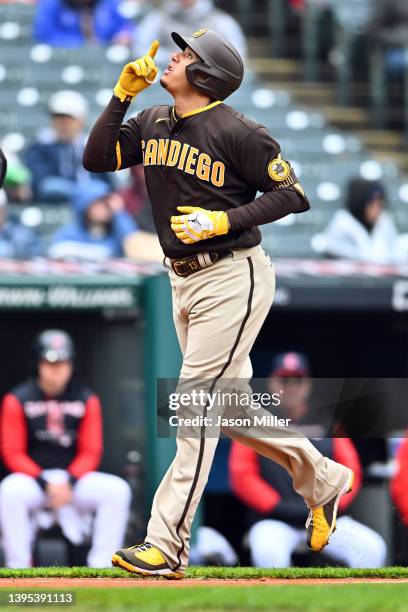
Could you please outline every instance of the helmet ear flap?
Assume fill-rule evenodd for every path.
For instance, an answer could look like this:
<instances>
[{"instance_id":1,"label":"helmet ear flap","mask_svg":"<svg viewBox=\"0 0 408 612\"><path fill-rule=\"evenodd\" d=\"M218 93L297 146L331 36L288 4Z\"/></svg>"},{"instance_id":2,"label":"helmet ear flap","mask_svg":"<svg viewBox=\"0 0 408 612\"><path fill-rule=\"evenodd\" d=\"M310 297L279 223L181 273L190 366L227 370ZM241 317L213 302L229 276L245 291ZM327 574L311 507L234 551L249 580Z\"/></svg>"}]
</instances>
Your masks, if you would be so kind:
<instances>
[{"instance_id":1,"label":"helmet ear flap","mask_svg":"<svg viewBox=\"0 0 408 612\"><path fill-rule=\"evenodd\" d=\"M197 82L204 82L208 80L208 75L203 72L198 70L196 73L195 78Z\"/></svg>"},{"instance_id":2,"label":"helmet ear flap","mask_svg":"<svg viewBox=\"0 0 408 612\"><path fill-rule=\"evenodd\" d=\"M217 79L211 75L207 74L203 71L202 71L197 70L195 74L194 81L195 84L202 85L209 88L214 89L217 83Z\"/></svg>"},{"instance_id":3,"label":"helmet ear flap","mask_svg":"<svg viewBox=\"0 0 408 612\"><path fill-rule=\"evenodd\" d=\"M186 67L186 76L189 83L196 89L202 93L207 95L214 100L222 100L230 93L225 90L225 84L221 81L215 75L211 74L212 68L202 64L203 69L200 69L200 63L194 63Z\"/></svg>"}]
</instances>

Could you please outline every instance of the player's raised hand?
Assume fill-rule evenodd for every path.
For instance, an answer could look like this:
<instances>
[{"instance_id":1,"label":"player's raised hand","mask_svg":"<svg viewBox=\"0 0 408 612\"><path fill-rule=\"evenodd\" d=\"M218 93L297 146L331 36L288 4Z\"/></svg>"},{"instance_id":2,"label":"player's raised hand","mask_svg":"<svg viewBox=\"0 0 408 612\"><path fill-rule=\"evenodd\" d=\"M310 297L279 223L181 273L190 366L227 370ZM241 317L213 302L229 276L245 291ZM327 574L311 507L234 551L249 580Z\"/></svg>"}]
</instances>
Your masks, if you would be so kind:
<instances>
[{"instance_id":1,"label":"player's raised hand","mask_svg":"<svg viewBox=\"0 0 408 612\"><path fill-rule=\"evenodd\" d=\"M146 55L136 60L125 65L114 89L114 93L122 102L132 98L152 84L157 76L158 70L154 60L156 54L160 44L158 40L154 40L151 45L149 50Z\"/></svg>"},{"instance_id":2,"label":"player's raised hand","mask_svg":"<svg viewBox=\"0 0 408 612\"><path fill-rule=\"evenodd\" d=\"M185 244L192 244L199 241L228 233L229 227L228 215L223 211L209 211L200 207L184 206L180 206L176 209L184 214L171 217L171 228L179 239Z\"/></svg>"}]
</instances>

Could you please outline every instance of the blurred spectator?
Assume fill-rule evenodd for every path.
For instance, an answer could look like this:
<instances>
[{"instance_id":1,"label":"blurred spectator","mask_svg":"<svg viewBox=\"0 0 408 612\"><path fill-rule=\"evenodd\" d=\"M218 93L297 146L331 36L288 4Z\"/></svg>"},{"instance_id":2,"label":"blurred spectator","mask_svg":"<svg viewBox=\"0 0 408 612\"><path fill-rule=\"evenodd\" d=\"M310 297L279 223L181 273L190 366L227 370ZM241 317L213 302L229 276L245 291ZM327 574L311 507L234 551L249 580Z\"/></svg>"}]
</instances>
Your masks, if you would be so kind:
<instances>
[{"instance_id":1,"label":"blurred spectator","mask_svg":"<svg viewBox=\"0 0 408 612\"><path fill-rule=\"evenodd\" d=\"M396 454L396 472L391 484L391 492L392 498L404 524L408 526L408 438L404 438L399 447Z\"/></svg>"},{"instance_id":2,"label":"blurred spectator","mask_svg":"<svg viewBox=\"0 0 408 612\"><path fill-rule=\"evenodd\" d=\"M22 162L16 154L6 150L6 154L8 162L7 173L5 179L4 188L7 195L8 201L15 203L23 203L32 199L31 180L31 174L27 167Z\"/></svg>"},{"instance_id":3,"label":"blurred spectator","mask_svg":"<svg viewBox=\"0 0 408 612\"><path fill-rule=\"evenodd\" d=\"M408 3L404 0L376 0L374 4L374 13L373 18L368 28L368 33L370 37L370 42L384 50L386 65L389 71L396 74L403 74L408 63L408 56L407 52L408 42Z\"/></svg>"},{"instance_id":4,"label":"blurred spectator","mask_svg":"<svg viewBox=\"0 0 408 612\"><path fill-rule=\"evenodd\" d=\"M0 192L0 257L5 258L29 259L43 254L43 246L39 238L32 229L25 226L17 219L8 215L7 197L3 189Z\"/></svg>"},{"instance_id":5,"label":"blurred spectator","mask_svg":"<svg viewBox=\"0 0 408 612\"><path fill-rule=\"evenodd\" d=\"M151 205L146 186L144 167L141 163L129 168L130 176L130 183L128 187L119 192L124 200L126 210L131 214L136 221L140 229L144 231L156 234Z\"/></svg>"},{"instance_id":6,"label":"blurred spectator","mask_svg":"<svg viewBox=\"0 0 408 612\"><path fill-rule=\"evenodd\" d=\"M46 527L58 522L65 536L77 546L89 535L92 514L97 513L93 523L92 544L87 560L89 566L98 567L111 566L111 551L122 545L127 524L131 494L128 484L117 476L96 471L102 456L102 420L100 402L96 394L87 387L77 382L74 375L74 350L72 339L62 330L46 330L38 336L35 347L35 371L33 377L18 386L4 397L0 421L0 436L3 461L11 473L0 484L0 519L7 567L22 568L32 566L31 549L37 527Z\"/></svg>"},{"instance_id":7,"label":"blurred spectator","mask_svg":"<svg viewBox=\"0 0 408 612\"><path fill-rule=\"evenodd\" d=\"M38 0L34 29L34 37L40 42L59 47L76 47L86 44L104 44L113 43L126 45L130 44L134 27L134 23L122 14L120 0Z\"/></svg>"},{"instance_id":8,"label":"blurred spectator","mask_svg":"<svg viewBox=\"0 0 408 612\"><path fill-rule=\"evenodd\" d=\"M398 231L390 214L385 210L386 204L386 196L384 187L380 182L367 180L360 178L354 178L349 183L346 196L345 209L337 211L324 233L320 237L323 241L321 248L324 252L331 256L361 261L377 263L391 263L406 262L408 253L405 235L398 236Z\"/></svg>"},{"instance_id":9,"label":"blurred spectator","mask_svg":"<svg viewBox=\"0 0 408 612\"><path fill-rule=\"evenodd\" d=\"M82 163L82 155L85 142L84 127L88 112L88 105L84 97L78 92L61 90L52 96L49 102L49 108L53 133L50 137L34 143L26 151L24 160L32 175L32 186L34 198L46 202L56 202L67 201L71 200L72 190L78 185L85 185L92 179L92 175L85 170ZM98 179L105 181L110 184L112 178L106 174L98 174Z\"/></svg>"},{"instance_id":10,"label":"blurred spectator","mask_svg":"<svg viewBox=\"0 0 408 612\"><path fill-rule=\"evenodd\" d=\"M117 194L112 193L111 189L105 183L95 180L82 187L77 189L73 202L76 215L75 221L59 229L53 239L49 251L49 256L53 258L76 258L100 261L123 256L123 240L138 229L130 214L125 211L122 198Z\"/></svg>"},{"instance_id":11,"label":"blurred spectator","mask_svg":"<svg viewBox=\"0 0 408 612\"><path fill-rule=\"evenodd\" d=\"M289 3L292 8L296 10L302 10L304 9L306 4L306 0L289 0Z\"/></svg>"},{"instance_id":12,"label":"blurred spectator","mask_svg":"<svg viewBox=\"0 0 408 612\"><path fill-rule=\"evenodd\" d=\"M153 218L151 205L147 191L143 164L131 167L130 171L131 181L129 186L121 191L120 194L123 198L125 207L135 220L139 229L124 240L124 250L127 257L135 259L142 259L148 261L153 261L162 262L164 257L157 235Z\"/></svg>"},{"instance_id":13,"label":"blurred spectator","mask_svg":"<svg viewBox=\"0 0 408 612\"><path fill-rule=\"evenodd\" d=\"M136 56L143 55L150 46L152 40L157 39L161 42L155 60L161 66L167 65L171 53L175 51L174 43L170 35L172 31L190 34L205 27L222 33L236 48L245 61L247 53L247 48L245 36L240 26L234 18L225 12L215 7L212 0L166 0L161 7L151 11L140 21L134 43L134 52Z\"/></svg>"},{"instance_id":14,"label":"blurred spectator","mask_svg":"<svg viewBox=\"0 0 408 612\"><path fill-rule=\"evenodd\" d=\"M337 529L324 549L331 557L351 567L378 567L384 564L386 553L386 546L381 536L371 529L344 514L361 488L361 468L359 458L351 440L347 438L327 438L325 428L313 416L308 403L312 389L309 364L305 355L293 352L278 355L274 361L268 383L269 394L278 393L281 399L278 415L292 420L291 428L305 434L322 454L353 469L355 476L353 491L342 498L339 505L340 516L337 521ZM301 497L293 490L290 477L283 467L276 464L237 442L233 442L230 458L231 485L235 493L251 510L251 526L248 539L253 564L262 567L289 567L292 562L291 557L298 545L305 542L304 526L308 511Z\"/></svg>"}]
</instances>

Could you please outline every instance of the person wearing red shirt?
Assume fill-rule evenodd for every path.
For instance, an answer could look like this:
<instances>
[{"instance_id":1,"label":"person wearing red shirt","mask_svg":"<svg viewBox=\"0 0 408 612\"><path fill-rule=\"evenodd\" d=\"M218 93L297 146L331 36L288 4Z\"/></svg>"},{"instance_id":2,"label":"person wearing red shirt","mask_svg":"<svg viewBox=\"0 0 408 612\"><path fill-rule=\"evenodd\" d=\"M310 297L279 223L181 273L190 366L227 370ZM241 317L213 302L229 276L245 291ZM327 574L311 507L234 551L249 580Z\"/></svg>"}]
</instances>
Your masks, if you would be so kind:
<instances>
[{"instance_id":1,"label":"person wearing red shirt","mask_svg":"<svg viewBox=\"0 0 408 612\"><path fill-rule=\"evenodd\" d=\"M396 454L396 469L395 474L391 482L391 495L394 503L401 517L404 524L408 526L408 439L406 436L399 444Z\"/></svg>"},{"instance_id":2,"label":"person wearing red shirt","mask_svg":"<svg viewBox=\"0 0 408 612\"><path fill-rule=\"evenodd\" d=\"M38 524L46 518L48 525L57 522L66 537L74 544L79 545L89 533L90 519L95 514L92 533L92 545L87 558L88 565L94 567L110 567L111 550L123 543L128 518L131 496L130 486L121 477L96 471L100 463L103 449L101 405L98 396L85 386L77 382L73 375L74 359L74 347L71 337L62 330L46 330L35 340L36 370L34 377L19 385L3 398L0 416L0 442L2 459L10 474L0 483L0 520L6 565L13 568L31 567L32 561L31 549Z\"/></svg>"},{"instance_id":3,"label":"person wearing red shirt","mask_svg":"<svg viewBox=\"0 0 408 612\"><path fill-rule=\"evenodd\" d=\"M346 515L347 510L359 492L362 482L362 469L357 451L350 438L327 438L327 426L321 424L312 413L308 404L312 389L309 364L305 355L293 352L276 356L268 382L268 392L280 394L279 415L291 419L290 427L301 432L311 439L312 443L326 456L352 469L355 475L353 491L343 496L339 504L340 517L337 522L337 529L324 549L332 558L351 567L380 567L385 563L386 545L381 536L371 529ZM307 511L302 499L292 488L289 474L279 465L271 462L256 454L252 449L234 441L232 445L229 460L230 482L235 495L248 506L250 527L248 540L253 564L260 567L287 567L292 564L291 555L304 539L304 525L307 518Z\"/></svg>"}]
</instances>

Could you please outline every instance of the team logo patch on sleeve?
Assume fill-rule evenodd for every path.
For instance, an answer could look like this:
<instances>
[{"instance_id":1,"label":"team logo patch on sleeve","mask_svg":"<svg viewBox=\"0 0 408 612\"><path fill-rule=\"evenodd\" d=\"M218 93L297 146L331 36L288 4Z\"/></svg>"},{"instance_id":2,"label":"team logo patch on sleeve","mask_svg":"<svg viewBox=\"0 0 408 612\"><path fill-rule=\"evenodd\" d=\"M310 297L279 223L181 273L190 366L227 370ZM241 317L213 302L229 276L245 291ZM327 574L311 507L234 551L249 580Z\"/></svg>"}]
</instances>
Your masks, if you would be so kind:
<instances>
[{"instance_id":1,"label":"team logo patch on sleeve","mask_svg":"<svg viewBox=\"0 0 408 612\"><path fill-rule=\"evenodd\" d=\"M208 30L208 28L203 28L192 34L192 37L195 38L199 37L206 33Z\"/></svg>"},{"instance_id":2,"label":"team logo patch on sleeve","mask_svg":"<svg viewBox=\"0 0 408 612\"><path fill-rule=\"evenodd\" d=\"M271 179L278 182L285 181L289 177L291 169L289 164L285 161L278 158L271 161L268 165L268 173Z\"/></svg>"}]
</instances>

